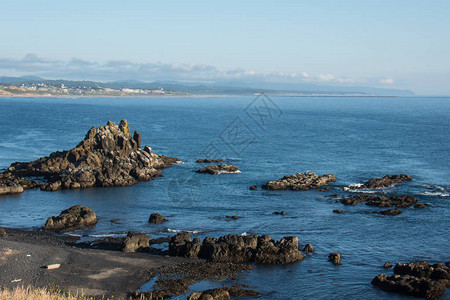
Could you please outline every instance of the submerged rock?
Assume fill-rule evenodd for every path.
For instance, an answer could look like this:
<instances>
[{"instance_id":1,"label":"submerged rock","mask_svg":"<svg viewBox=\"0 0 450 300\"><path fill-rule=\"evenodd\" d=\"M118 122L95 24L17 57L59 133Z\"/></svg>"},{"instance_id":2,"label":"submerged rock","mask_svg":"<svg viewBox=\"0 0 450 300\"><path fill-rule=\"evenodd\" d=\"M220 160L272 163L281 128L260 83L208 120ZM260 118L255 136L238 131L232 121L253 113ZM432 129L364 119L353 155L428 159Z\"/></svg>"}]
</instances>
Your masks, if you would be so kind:
<instances>
[{"instance_id":1,"label":"submerged rock","mask_svg":"<svg viewBox=\"0 0 450 300\"><path fill-rule=\"evenodd\" d=\"M140 149L141 136L139 132L135 131L132 137L127 121L122 120L118 126L109 120L106 126L92 127L81 142L74 148L70 150L51 153L48 157L43 157L29 163L13 163L0 177L11 176L15 178L44 176L46 184L41 185L41 189L47 191L53 191L61 189L74 189L95 187L127 186L142 181L147 181L162 174L159 169L169 167L180 159L154 154L149 146ZM25 188L40 186L38 182L21 182L19 185ZM2 187L0 178L0 192Z\"/></svg>"},{"instance_id":2,"label":"submerged rock","mask_svg":"<svg viewBox=\"0 0 450 300\"><path fill-rule=\"evenodd\" d=\"M143 233L138 233L131 231L129 231L126 238L125 239L122 246L122 251L127 252L135 252L138 250L148 250L150 247L150 241L153 239L147 235Z\"/></svg>"},{"instance_id":3,"label":"submerged rock","mask_svg":"<svg viewBox=\"0 0 450 300\"><path fill-rule=\"evenodd\" d=\"M337 209L335 209L334 208L333 213L342 214L346 213L346 211Z\"/></svg>"},{"instance_id":4,"label":"submerged rock","mask_svg":"<svg viewBox=\"0 0 450 300\"><path fill-rule=\"evenodd\" d=\"M261 187L264 189L271 190L304 190L315 189L323 186L331 182L336 182L336 176L332 174L318 175L310 171L308 171L304 173L299 173L291 175L287 175L280 179L275 181L270 181Z\"/></svg>"},{"instance_id":5,"label":"submerged rock","mask_svg":"<svg viewBox=\"0 0 450 300\"><path fill-rule=\"evenodd\" d=\"M384 215L391 215L393 216L398 215L402 213L398 208L394 208L396 209L390 209L379 212Z\"/></svg>"},{"instance_id":6,"label":"submerged rock","mask_svg":"<svg viewBox=\"0 0 450 300\"><path fill-rule=\"evenodd\" d=\"M76 205L62 211L59 216L55 216L48 218L43 228L44 230L58 232L58 233L72 231L95 225L97 222L97 218L93 210L87 207L84 207L80 205Z\"/></svg>"},{"instance_id":7,"label":"submerged rock","mask_svg":"<svg viewBox=\"0 0 450 300\"><path fill-rule=\"evenodd\" d=\"M258 190L257 186L253 185L248 188L251 190Z\"/></svg>"},{"instance_id":8,"label":"submerged rock","mask_svg":"<svg viewBox=\"0 0 450 300\"><path fill-rule=\"evenodd\" d=\"M195 162L198 163L216 163L221 162L224 160L222 159L211 159L205 158L207 159L199 159Z\"/></svg>"},{"instance_id":9,"label":"submerged rock","mask_svg":"<svg viewBox=\"0 0 450 300\"><path fill-rule=\"evenodd\" d=\"M450 287L450 262L445 265L441 264L429 264L423 261L404 264L397 264L394 268L394 275L390 276L382 274L378 275L372 280L372 284L383 290L390 292L395 292L417 297L429 299L434 299L438 298L444 294L446 288Z\"/></svg>"},{"instance_id":10,"label":"submerged rock","mask_svg":"<svg viewBox=\"0 0 450 300\"><path fill-rule=\"evenodd\" d=\"M238 167L234 165L230 165L222 164L220 165L214 165L208 166L204 168L200 169L195 172L200 173L205 173L215 175L223 173L235 173L239 171Z\"/></svg>"},{"instance_id":11,"label":"submerged rock","mask_svg":"<svg viewBox=\"0 0 450 300\"><path fill-rule=\"evenodd\" d=\"M395 175L385 175L384 177L380 178L374 178L369 180L363 184L362 184L350 187L353 189L379 189L392 186L392 185L400 183L407 181L411 181L412 177L408 175L402 174L397 174Z\"/></svg>"},{"instance_id":12,"label":"submerged rock","mask_svg":"<svg viewBox=\"0 0 450 300\"><path fill-rule=\"evenodd\" d=\"M149 223L156 224L160 224L164 222L167 222L168 220L164 218L161 214L157 213L152 213L149 218Z\"/></svg>"},{"instance_id":13,"label":"submerged rock","mask_svg":"<svg viewBox=\"0 0 450 300\"><path fill-rule=\"evenodd\" d=\"M218 238L220 239L206 237L202 243L198 238L191 241L190 232L177 234L173 236L169 244L169 253L171 256L196 257L216 262L252 262L266 264L283 264L290 263L302 260L305 256L298 250L298 238L293 236L283 238L279 241L274 241L270 236L266 235L261 236L253 235L241 236L232 234Z\"/></svg>"}]
</instances>

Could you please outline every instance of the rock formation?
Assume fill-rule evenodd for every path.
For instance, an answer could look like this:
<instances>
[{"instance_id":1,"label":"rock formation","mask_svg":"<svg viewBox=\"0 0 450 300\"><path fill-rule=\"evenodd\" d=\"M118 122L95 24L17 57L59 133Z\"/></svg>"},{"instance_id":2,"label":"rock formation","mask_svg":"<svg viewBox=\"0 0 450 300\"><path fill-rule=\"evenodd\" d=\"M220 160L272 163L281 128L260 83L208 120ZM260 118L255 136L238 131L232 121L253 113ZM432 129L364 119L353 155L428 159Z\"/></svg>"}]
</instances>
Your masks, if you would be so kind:
<instances>
[{"instance_id":1,"label":"rock formation","mask_svg":"<svg viewBox=\"0 0 450 300\"><path fill-rule=\"evenodd\" d=\"M101 126L97 128L92 127L81 142L74 148L68 151L58 151L34 161L26 163L13 163L0 177L0 193L22 192L21 188L25 189L40 186L37 182L26 180L20 177L30 177L43 176L47 182L41 185L41 190L52 191L63 189L73 189L95 187L125 186L132 185L140 181L148 181L154 177L161 176L159 169L165 168L170 166L180 159L154 154L148 145L141 149L141 135L136 130L132 136L127 121L122 120L118 126L109 120L106 126Z\"/></svg>"},{"instance_id":2,"label":"rock formation","mask_svg":"<svg viewBox=\"0 0 450 300\"><path fill-rule=\"evenodd\" d=\"M429 264L423 261L404 264L397 264L394 268L394 275L390 276L382 274L378 275L372 280L372 284L383 290L390 292L395 292L417 297L429 299L435 299L443 295L446 288L450 287L450 262L447 262L445 265L441 264Z\"/></svg>"},{"instance_id":3,"label":"rock formation","mask_svg":"<svg viewBox=\"0 0 450 300\"><path fill-rule=\"evenodd\" d=\"M211 165L204 168L200 169L195 172L200 173L205 173L215 175L223 173L235 173L239 171L238 167L234 165L230 165L223 164L219 165Z\"/></svg>"},{"instance_id":4,"label":"rock formation","mask_svg":"<svg viewBox=\"0 0 450 300\"><path fill-rule=\"evenodd\" d=\"M304 190L315 189L325 185L331 182L336 182L336 176L332 174L318 175L310 171L308 171L304 173L299 173L291 175L287 175L280 179L275 181L270 181L261 187L268 190Z\"/></svg>"},{"instance_id":5,"label":"rock formation","mask_svg":"<svg viewBox=\"0 0 450 300\"><path fill-rule=\"evenodd\" d=\"M72 231L95 225L97 222L97 218L93 210L87 207L84 207L80 205L76 205L62 211L59 216L55 216L48 218L43 228L44 230L57 232L60 233L65 232Z\"/></svg>"},{"instance_id":6,"label":"rock formation","mask_svg":"<svg viewBox=\"0 0 450 300\"><path fill-rule=\"evenodd\" d=\"M329 255L329 259L334 265L338 265L341 264L341 255L338 253L334 252Z\"/></svg>"},{"instance_id":7,"label":"rock formation","mask_svg":"<svg viewBox=\"0 0 450 300\"><path fill-rule=\"evenodd\" d=\"M223 161L223 159L211 159L205 158L207 159L199 159L195 162L198 163L218 163Z\"/></svg>"},{"instance_id":8,"label":"rock formation","mask_svg":"<svg viewBox=\"0 0 450 300\"><path fill-rule=\"evenodd\" d=\"M410 195L396 195L392 196L378 195L357 195L350 197L341 199L341 203L348 205L354 205L358 203L367 202L365 204L380 207L392 207L394 206L398 208L404 208L409 207L414 205L419 202L416 198Z\"/></svg>"},{"instance_id":9,"label":"rock formation","mask_svg":"<svg viewBox=\"0 0 450 300\"><path fill-rule=\"evenodd\" d=\"M131 231L129 231L126 238L125 239L122 246L122 251L127 252L135 252L138 250L146 250L150 248L150 241L153 239L147 235L143 233L138 233Z\"/></svg>"},{"instance_id":10,"label":"rock formation","mask_svg":"<svg viewBox=\"0 0 450 300\"><path fill-rule=\"evenodd\" d=\"M194 258L201 258L216 262L252 262L264 264L283 264L290 263L302 260L305 256L298 250L298 238L293 236L283 238L277 242L267 235L260 236L254 235L243 236L230 234L219 238L220 239L206 237L202 242L197 238L191 241L190 232L174 235L169 244L169 254L172 256L178 256Z\"/></svg>"},{"instance_id":11,"label":"rock formation","mask_svg":"<svg viewBox=\"0 0 450 300\"><path fill-rule=\"evenodd\" d=\"M237 297L252 297L261 295L259 292L253 290L245 289L238 287L233 286L231 287L222 287L194 293L188 296L187 300L202 300L206 299L211 300L223 300L232 298Z\"/></svg>"},{"instance_id":12,"label":"rock formation","mask_svg":"<svg viewBox=\"0 0 450 300\"><path fill-rule=\"evenodd\" d=\"M400 183L407 181L411 181L413 179L408 175L402 174L398 174L396 175L385 175L384 177L380 178L374 178L369 180L363 184L355 186L351 186L352 189L378 189L392 186L392 185Z\"/></svg>"},{"instance_id":13,"label":"rock formation","mask_svg":"<svg viewBox=\"0 0 450 300\"><path fill-rule=\"evenodd\" d=\"M168 220L164 218L161 214L157 213L152 213L149 218L149 223L156 224L160 224L164 222L167 222Z\"/></svg>"}]
</instances>

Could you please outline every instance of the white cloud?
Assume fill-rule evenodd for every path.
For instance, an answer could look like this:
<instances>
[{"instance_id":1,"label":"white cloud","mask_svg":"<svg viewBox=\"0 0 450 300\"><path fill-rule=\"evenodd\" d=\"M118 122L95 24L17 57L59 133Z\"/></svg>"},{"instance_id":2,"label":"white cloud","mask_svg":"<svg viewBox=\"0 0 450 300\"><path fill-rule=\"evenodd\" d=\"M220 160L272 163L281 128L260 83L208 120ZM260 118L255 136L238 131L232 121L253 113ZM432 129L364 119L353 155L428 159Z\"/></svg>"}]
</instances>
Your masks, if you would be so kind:
<instances>
[{"instance_id":1,"label":"white cloud","mask_svg":"<svg viewBox=\"0 0 450 300\"><path fill-rule=\"evenodd\" d=\"M391 85L395 83L394 79L390 77L385 77L387 78L381 78L379 81L380 84L389 85Z\"/></svg>"},{"instance_id":2,"label":"white cloud","mask_svg":"<svg viewBox=\"0 0 450 300\"><path fill-rule=\"evenodd\" d=\"M192 63L138 63L126 60L113 60L102 62L89 61L77 58L72 58L66 61L62 60L44 59L34 54L28 54L22 59L0 58L0 72L4 75L14 74L14 76L27 75L33 75L51 79L57 78L81 80L102 80L106 81L132 79L146 81L162 81L167 80L190 81L203 81L238 80L273 82L300 83L332 83L349 84L362 82L361 80L346 78L330 74L313 75L304 71L298 72L261 72L239 68L224 71L210 65Z\"/></svg>"}]
</instances>

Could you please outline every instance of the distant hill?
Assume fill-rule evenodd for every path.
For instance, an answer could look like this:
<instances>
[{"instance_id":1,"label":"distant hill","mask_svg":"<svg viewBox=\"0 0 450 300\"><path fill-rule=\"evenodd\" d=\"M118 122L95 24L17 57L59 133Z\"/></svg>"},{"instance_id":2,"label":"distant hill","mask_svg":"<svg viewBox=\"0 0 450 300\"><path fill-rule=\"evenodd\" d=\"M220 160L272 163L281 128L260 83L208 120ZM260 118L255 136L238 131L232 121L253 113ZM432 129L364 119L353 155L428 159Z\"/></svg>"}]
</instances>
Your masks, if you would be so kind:
<instances>
[{"instance_id":1,"label":"distant hill","mask_svg":"<svg viewBox=\"0 0 450 300\"><path fill-rule=\"evenodd\" d=\"M118 89L133 89L152 90L161 89L179 94L206 95L251 95L262 92L273 95L358 95L391 96L414 96L414 92L407 90L377 88L356 86L340 86L303 83L294 84L290 83L256 82L232 81L226 81L210 83L166 81L158 82L144 82L137 80L125 80L109 82L82 81L64 80L49 80L34 76L12 77L0 76L0 84L7 85L29 85L42 83L53 86L58 86L63 85L70 88L86 87L96 89L101 88Z\"/></svg>"}]
</instances>

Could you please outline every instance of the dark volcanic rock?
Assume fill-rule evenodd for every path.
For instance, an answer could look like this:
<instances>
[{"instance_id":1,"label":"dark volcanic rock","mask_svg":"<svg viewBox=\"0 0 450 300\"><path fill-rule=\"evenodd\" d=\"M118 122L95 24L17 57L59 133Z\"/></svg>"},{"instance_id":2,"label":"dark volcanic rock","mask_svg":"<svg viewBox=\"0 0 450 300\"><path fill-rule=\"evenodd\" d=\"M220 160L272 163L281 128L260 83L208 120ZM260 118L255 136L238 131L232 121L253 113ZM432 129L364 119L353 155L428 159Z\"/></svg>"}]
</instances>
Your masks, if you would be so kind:
<instances>
[{"instance_id":1,"label":"dark volcanic rock","mask_svg":"<svg viewBox=\"0 0 450 300\"><path fill-rule=\"evenodd\" d=\"M218 163L223 161L223 159L211 159L205 158L207 159L199 159L195 162L198 163Z\"/></svg>"},{"instance_id":2,"label":"dark volcanic rock","mask_svg":"<svg viewBox=\"0 0 450 300\"><path fill-rule=\"evenodd\" d=\"M248 188L251 190L258 190L257 186L253 185Z\"/></svg>"},{"instance_id":3,"label":"dark volcanic rock","mask_svg":"<svg viewBox=\"0 0 450 300\"><path fill-rule=\"evenodd\" d=\"M393 216L398 215L402 213L398 208L394 208L396 209L390 209L379 212L384 215L391 215Z\"/></svg>"},{"instance_id":4,"label":"dark volcanic rock","mask_svg":"<svg viewBox=\"0 0 450 300\"><path fill-rule=\"evenodd\" d=\"M389 187L395 184L400 183L407 181L411 181L413 179L408 175L402 174L399 174L395 175L387 175L381 178L375 178L371 179L363 184L362 185L354 186L351 188L358 189L378 189L382 188Z\"/></svg>"},{"instance_id":5,"label":"dark volcanic rock","mask_svg":"<svg viewBox=\"0 0 450 300\"><path fill-rule=\"evenodd\" d=\"M404 208L409 207L414 205L419 201L415 197L408 195L397 195L393 196L377 195L357 195L347 198L342 198L341 203L348 205L354 205L358 203L367 202L365 204L380 207L390 207L394 206L398 208Z\"/></svg>"},{"instance_id":6,"label":"dark volcanic rock","mask_svg":"<svg viewBox=\"0 0 450 300\"><path fill-rule=\"evenodd\" d=\"M149 218L149 223L156 224L160 224L164 222L167 222L168 220L164 218L161 214L157 213L152 213Z\"/></svg>"},{"instance_id":7,"label":"dark volcanic rock","mask_svg":"<svg viewBox=\"0 0 450 300\"><path fill-rule=\"evenodd\" d=\"M169 244L169 254L172 256L196 257L216 262L252 262L266 264L281 264L290 263L302 260L305 256L298 250L298 237L285 237L277 242L267 235L260 236L254 235L243 236L230 234L219 238L220 239L206 237L202 242L198 239L191 240L190 233L181 233L173 236Z\"/></svg>"},{"instance_id":8,"label":"dark volcanic rock","mask_svg":"<svg viewBox=\"0 0 450 300\"><path fill-rule=\"evenodd\" d=\"M327 183L336 181L336 176L332 174L318 175L310 171L303 173L299 173L291 175L287 175L280 179L275 181L270 181L261 187L268 190L304 190L315 189L327 184Z\"/></svg>"},{"instance_id":9,"label":"dark volcanic rock","mask_svg":"<svg viewBox=\"0 0 450 300\"><path fill-rule=\"evenodd\" d=\"M58 232L65 232L72 231L95 225L97 222L97 218L93 210L87 207L84 207L80 205L76 205L62 211L59 216L55 216L48 218L43 228L44 230Z\"/></svg>"},{"instance_id":10,"label":"dark volcanic rock","mask_svg":"<svg viewBox=\"0 0 450 300\"><path fill-rule=\"evenodd\" d=\"M214 165L208 166L204 168L198 170L195 172L202 173L212 174L214 175L224 173L235 173L239 170L237 166L231 165L222 164L220 165Z\"/></svg>"},{"instance_id":11,"label":"dark volcanic rock","mask_svg":"<svg viewBox=\"0 0 450 300\"><path fill-rule=\"evenodd\" d=\"M338 253L334 252L329 255L329 259L334 265L338 265L341 264L341 255Z\"/></svg>"},{"instance_id":12,"label":"dark volcanic rock","mask_svg":"<svg viewBox=\"0 0 450 300\"><path fill-rule=\"evenodd\" d=\"M140 181L148 181L154 177L161 176L159 169L165 168L170 166L180 159L154 154L149 146L140 149L141 135L136 131L132 137L127 121L122 120L118 126L109 120L106 126L101 126L97 128L92 127L81 142L74 148L68 151L58 151L32 162L24 163L13 163L1 176L29 177L43 176L47 182L41 186L41 190L52 191L63 189L73 189L95 187L126 186L135 184ZM31 186L39 186L37 182L27 182L24 188ZM0 178L0 192L2 186Z\"/></svg>"},{"instance_id":13,"label":"dark volcanic rock","mask_svg":"<svg viewBox=\"0 0 450 300\"><path fill-rule=\"evenodd\" d=\"M390 276L382 274L378 275L372 280L372 284L388 292L395 292L417 297L429 299L436 299L444 294L446 287L450 287L450 268L448 265L438 264L432 265L423 261L421 262L414 262L407 264L397 264L394 269L394 275Z\"/></svg>"},{"instance_id":14,"label":"dark volcanic rock","mask_svg":"<svg viewBox=\"0 0 450 300\"><path fill-rule=\"evenodd\" d=\"M125 239L122 246L122 251L127 252L134 252L137 250L148 250L150 247L150 241L153 239L147 235L143 233L138 233L131 231L129 231L126 238Z\"/></svg>"}]
</instances>

